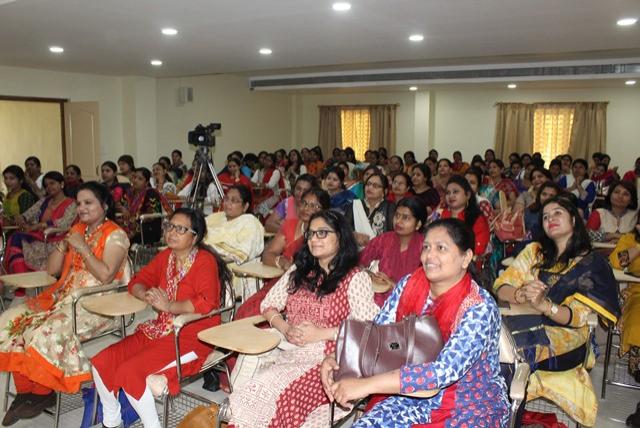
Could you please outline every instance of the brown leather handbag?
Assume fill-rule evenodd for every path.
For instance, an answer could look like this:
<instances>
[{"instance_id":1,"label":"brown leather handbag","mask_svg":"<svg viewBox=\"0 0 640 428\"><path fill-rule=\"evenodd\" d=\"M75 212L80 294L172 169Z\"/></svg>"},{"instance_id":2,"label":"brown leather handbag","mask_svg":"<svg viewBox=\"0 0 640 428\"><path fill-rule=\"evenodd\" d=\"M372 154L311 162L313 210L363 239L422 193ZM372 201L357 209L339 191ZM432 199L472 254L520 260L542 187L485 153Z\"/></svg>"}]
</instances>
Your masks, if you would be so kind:
<instances>
[{"instance_id":1,"label":"brown leather handbag","mask_svg":"<svg viewBox=\"0 0 640 428\"><path fill-rule=\"evenodd\" d=\"M418 364L435 361L443 346L443 342L437 322L432 316L417 317L411 314L399 322L383 325L379 325L369 321L346 320L341 324L338 334L336 345L336 358L340 369L334 375L335 380L351 377L368 377L397 369L405 365Z\"/></svg>"},{"instance_id":2,"label":"brown leather handbag","mask_svg":"<svg viewBox=\"0 0 640 428\"><path fill-rule=\"evenodd\" d=\"M217 403L213 403L207 406L199 406L195 408L184 417L182 421L178 424L177 428L209 428L214 427L217 421L219 405Z\"/></svg>"}]
</instances>

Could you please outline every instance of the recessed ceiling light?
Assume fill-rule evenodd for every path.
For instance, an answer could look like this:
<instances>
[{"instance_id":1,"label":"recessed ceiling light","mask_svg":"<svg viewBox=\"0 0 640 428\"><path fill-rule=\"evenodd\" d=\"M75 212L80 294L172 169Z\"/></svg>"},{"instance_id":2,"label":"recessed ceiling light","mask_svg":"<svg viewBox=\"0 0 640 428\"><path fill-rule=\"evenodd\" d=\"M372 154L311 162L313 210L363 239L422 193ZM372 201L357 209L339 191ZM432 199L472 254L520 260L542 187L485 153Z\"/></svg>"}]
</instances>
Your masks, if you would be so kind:
<instances>
[{"instance_id":1,"label":"recessed ceiling light","mask_svg":"<svg viewBox=\"0 0 640 428\"><path fill-rule=\"evenodd\" d=\"M333 10L341 12L347 11L351 9L351 4L347 2L337 2L332 5Z\"/></svg>"},{"instance_id":2,"label":"recessed ceiling light","mask_svg":"<svg viewBox=\"0 0 640 428\"><path fill-rule=\"evenodd\" d=\"M63 53L65 49L59 46L52 46L50 47L49 48L50 52L55 53Z\"/></svg>"},{"instance_id":3,"label":"recessed ceiling light","mask_svg":"<svg viewBox=\"0 0 640 428\"><path fill-rule=\"evenodd\" d=\"M625 85L632 86L636 84L636 80L627 80L626 82L625 80Z\"/></svg>"},{"instance_id":4,"label":"recessed ceiling light","mask_svg":"<svg viewBox=\"0 0 640 428\"><path fill-rule=\"evenodd\" d=\"M515 89L517 88L517 84L512 83L510 84L509 84L506 86L510 89Z\"/></svg>"},{"instance_id":5,"label":"recessed ceiling light","mask_svg":"<svg viewBox=\"0 0 640 428\"><path fill-rule=\"evenodd\" d=\"M416 86L413 86L409 87L409 90L412 91L417 91L418 89L418 87Z\"/></svg>"},{"instance_id":6,"label":"recessed ceiling light","mask_svg":"<svg viewBox=\"0 0 640 428\"><path fill-rule=\"evenodd\" d=\"M177 29L168 27L167 28L163 28L161 31L163 35L172 36L177 35L178 33Z\"/></svg>"},{"instance_id":7,"label":"recessed ceiling light","mask_svg":"<svg viewBox=\"0 0 640 428\"><path fill-rule=\"evenodd\" d=\"M409 36L409 40L413 42L419 42L424 40L424 36L421 34L413 34Z\"/></svg>"},{"instance_id":8,"label":"recessed ceiling light","mask_svg":"<svg viewBox=\"0 0 640 428\"><path fill-rule=\"evenodd\" d=\"M163 62L160 60L155 59L150 61L150 64L154 66L162 66Z\"/></svg>"},{"instance_id":9,"label":"recessed ceiling light","mask_svg":"<svg viewBox=\"0 0 640 428\"><path fill-rule=\"evenodd\" d=\"M617 25L620 26L629 26L633 25L637 23L638 19L634 17L629 17L625 18L622 18L617 21Z\"/></svg>"},{"instance_id":10,"label":"recessed ceiling light","mask_svg":"<svg viewBox=\"0 0 640 428\"><path fill-rule=\"evenodd\" d=\"M259 51L260 54L263 55L270 55L272 54L272 50L269 48L261 48Z\"/></svg>"}]
</instances>

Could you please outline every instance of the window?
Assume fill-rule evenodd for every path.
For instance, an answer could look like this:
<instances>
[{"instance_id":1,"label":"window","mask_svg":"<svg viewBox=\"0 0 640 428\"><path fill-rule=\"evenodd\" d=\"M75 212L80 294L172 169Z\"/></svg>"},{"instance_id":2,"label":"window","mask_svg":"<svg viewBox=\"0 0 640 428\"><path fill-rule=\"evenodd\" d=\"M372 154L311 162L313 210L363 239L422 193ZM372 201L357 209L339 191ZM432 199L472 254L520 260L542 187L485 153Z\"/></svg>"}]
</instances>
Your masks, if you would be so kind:
<instances>
[{"instance_id":1,"label":"window","mask_svg":"<svg viewBox=\"0 0 640 428\"><path fill-rule=\"evenodd\" d=\"M364 159L364 154L369 149L370 137L370 113L368 108L343 108L341 111L341 122L342 148L351 147L355 152L356 159Z\"/></svg>"},{"instance_id":2,"label":"window","mask_svg":"<svg viewBox=\"0 0 640 428\"><path fill-rule=\"evenodd\" d=\"M534 116L534 125L533 152L540 152L543 159L550 161L560 154L568 153L572 130L574 115L574 106L550 105L540 105L535 107Z\"/></svg>"}]
</instances>

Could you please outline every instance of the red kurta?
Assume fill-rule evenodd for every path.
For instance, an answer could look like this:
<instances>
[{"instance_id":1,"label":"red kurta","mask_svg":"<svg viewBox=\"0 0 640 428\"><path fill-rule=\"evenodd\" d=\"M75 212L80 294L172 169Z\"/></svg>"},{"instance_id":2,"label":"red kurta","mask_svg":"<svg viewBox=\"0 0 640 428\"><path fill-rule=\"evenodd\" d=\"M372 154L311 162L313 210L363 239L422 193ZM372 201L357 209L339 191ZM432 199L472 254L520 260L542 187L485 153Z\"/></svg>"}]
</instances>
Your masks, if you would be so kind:
<instances>
[{"instance_id":1,"label":"red kurta","mask_svg":"<svg viewBox=\"0 0 640 428\"><path fill-rule=\"evenodd\" d=\"M161 369L175 360L174 333L170 334L158 339L149 339L140 330L102 351L92 359L92 363L99 373L106 387L111 391L116 391L121 388L138 400L146 389L146 377L151 374L159 373ZM220 306L220 285L218 279L218 270L216 261L212 254L200 249L191 267L178 286L176 301L190 300L193 305L196 313L204 314ZM202 330L220 324L220 317L216 316L193 323L184 328L181 333L180 348L182 356L192 351L197 354L198 360L182 366L184 375L196 374L211 351L211 347L198 340L197 333ZM167 286L166 271L171 248L160 253L129 282L129 291L137 283L149 288L157 287L166 290ZM175 367L162 371L169 381L169 390L173 395L179 391Z\"/></svg>"}]
</instances>

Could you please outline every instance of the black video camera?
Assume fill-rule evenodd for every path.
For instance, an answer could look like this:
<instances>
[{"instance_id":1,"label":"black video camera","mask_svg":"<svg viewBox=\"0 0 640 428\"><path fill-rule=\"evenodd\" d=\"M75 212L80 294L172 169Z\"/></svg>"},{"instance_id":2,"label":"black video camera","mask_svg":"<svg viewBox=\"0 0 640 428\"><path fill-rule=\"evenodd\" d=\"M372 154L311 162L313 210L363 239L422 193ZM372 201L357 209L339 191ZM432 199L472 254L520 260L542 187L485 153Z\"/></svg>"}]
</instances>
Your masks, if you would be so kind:
<instances>
[{"instance_id":1,"label":"black video camera","mask_svg":"<svg viewBox=\"0 0 640 428\"><path fill-rule=\"evenodd\" d=\"M197 125L193 130L188 132L188 143L195 146L200 146L215 147L215 139L214 132L221 129L221 123L211 123L205 127L201 124Z\"/></svg>"}]
</instances>

